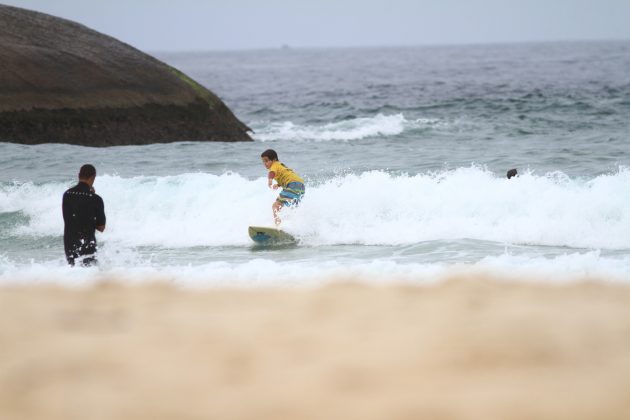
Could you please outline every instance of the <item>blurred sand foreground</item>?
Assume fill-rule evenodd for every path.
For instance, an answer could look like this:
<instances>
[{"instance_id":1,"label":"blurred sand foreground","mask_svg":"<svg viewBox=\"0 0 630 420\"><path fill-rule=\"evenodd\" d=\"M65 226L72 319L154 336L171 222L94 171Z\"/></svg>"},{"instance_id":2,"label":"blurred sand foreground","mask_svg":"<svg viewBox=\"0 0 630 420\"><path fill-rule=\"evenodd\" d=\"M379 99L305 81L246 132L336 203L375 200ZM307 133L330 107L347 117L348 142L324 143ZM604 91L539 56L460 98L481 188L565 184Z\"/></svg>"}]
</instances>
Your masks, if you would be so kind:
<instances>
[{"instance_id":1,"label":"blurred sand foreground","mask_svg":"<svg viewBox=\"0 0 630 420\"><path fill-rule=\"evenodd\" d=\"M588 282L559 286L461 278L430 286L398 286L382 287L342 283L311 290L185 290L158 284L129 287L107 282L82 291L49 286L0 288L0 420L60 419L441 419L630 419L630 286Z\"/></svg>"}]
</instances>

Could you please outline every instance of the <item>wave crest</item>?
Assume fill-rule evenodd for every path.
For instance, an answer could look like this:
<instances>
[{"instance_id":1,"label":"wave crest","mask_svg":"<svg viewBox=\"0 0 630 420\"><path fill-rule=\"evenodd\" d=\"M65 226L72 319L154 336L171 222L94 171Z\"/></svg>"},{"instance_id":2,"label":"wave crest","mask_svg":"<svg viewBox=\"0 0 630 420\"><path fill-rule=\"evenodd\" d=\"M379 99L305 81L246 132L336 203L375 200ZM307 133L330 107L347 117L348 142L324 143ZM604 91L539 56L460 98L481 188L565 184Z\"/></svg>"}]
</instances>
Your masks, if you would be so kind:
<instances>
[{"instance_id":1,"label":"wave crest","mask_svg":"<svg viewBox=\"0 0 630 420\"><path fill-rule=\"evenodd\" d=\"M622 167L617 173L589 179L572 179L557 172L540 176L527 172L510 180L481 168L471 167L453 170L413 175L397 175L379 171L345 175L319 182L307 182L307 193L300 208L284 211L285 228L299 237L303 244L315 246L345 244L386 245L416 244L424 241L470 239L520 244L612 249L630 249L630 198L626 192L630 179L630 171ZM104 199L109 226L102 240L126 246L186 247L196 246L241 246L251 244L246 232L247 225L272 225L271 206L278 192L267 189L265 178L250 179L231 173L220 175L198 173L173 176L124 178L108 175L99 176L97 191ZM0 203L0 213L19 211L22 216L18 226L7 227L12 235L35 237L62 235L63 227L60 208L61 196L67 185L53 183L41 185L26 184L1 187L0 195L8 199Z\"/></svg>"},{"instance_id":2,"label":"wave crest","mask_svg":"<svg viewBox=\"0 0 630 420\"><path fill-rule=\"evenodd\" d=\"M398 135L407 130L428 127L438 124L440 120L432 119L425 119L407 120L403 114L386 115L378 114L373 117L365 117L349 119L342 121L320 125L299 125L290 121L273 123L257 129L254 138L260 141L283 140L329 141L334 140L357 140L372 137L389 137Z\"/></svg>"}]
</instances>

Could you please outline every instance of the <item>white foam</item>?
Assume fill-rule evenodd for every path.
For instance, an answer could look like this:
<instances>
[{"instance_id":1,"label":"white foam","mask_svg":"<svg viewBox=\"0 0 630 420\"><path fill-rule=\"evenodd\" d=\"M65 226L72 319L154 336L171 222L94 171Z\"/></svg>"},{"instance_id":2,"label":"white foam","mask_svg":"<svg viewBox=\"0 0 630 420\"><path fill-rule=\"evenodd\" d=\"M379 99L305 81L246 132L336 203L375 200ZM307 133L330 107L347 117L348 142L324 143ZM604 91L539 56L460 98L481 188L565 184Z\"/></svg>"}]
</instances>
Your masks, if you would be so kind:
<instances>
[{"instance_id":1,"label":"white foam","mask_svg":"<svg viewBox=\"0 0 630 420\"><path fill-rule=\"evenodd\" d=\"M630 171L622 169L616 174L602 176L589 180L572 180L556 173L539 176L527 173L515 179L508 180L479 168L472 167L443 172L410 176L396 176L377 171L333 179L316 188L311 188L292 226L297 233L318 244L409 244L432 240L449 240L467 238L510 243L591 248L630 249L630 193L627 187L630 181Z\"/></svg>"},{"instance_id":2,"label":"white foam","mask_svg":"<svg viewBox=\"0 0 630 420\"><path fill-rule=\"evenodd\" d=\"M424 119L408 120L401 114L388 115L378 114L373 117L354 118L338 122L316 125L299 125L289 121L278 123L272 123L255 130L254 137L258 141L281 140L310 140L319 141L342 140L357 140L370 137L384 137L395 136L408 129L434 125L440 122L434 119Z\"/></svg>"},{"instance_id":3,"label":"white foam","mask_svg":"<svg viewBox=\"0 0 630 420\"><path fill-rule=\"evenodd\" d=\"M412 244L432 240L450 240L466 238L509 243L599 249L630 249L630 172L623 167L616 173L589 179L571 179L560 173L540 175L526 173L510 181L481 168L471 167L442 172L412 175L395 175L380 171L345 175L320 183L307 183L307 193L300 208L284 212L284 228L299 237L303 244L311 246L345 244L386 245ZM98 239L118 247L153 246L161 247L236 246L248 245L247 225L272 225L271 206L278 192L267 188L265 178L251 180L234 173L216 175L198 173L173 176L124 178L110 175L100 175L95 186L106 203L107 229ZM0 212L21 211L31 219L27 223L13 228L13 235L34 237L59 236L63 230L60 205L62 193L69 186L58 183L39 185L27 183L0 188Z\"/></svg>"},{"instance_id":4,"label":"white foam","mask_svg":"<svg viewBox=\"0 0 630 420\"><path fill-rule=\"evenodd\" d=\"M71 286L83 286L106 280L114 280L132 283L151 281L163 281L187 287L300 287L317 286L330 282L348 280L382 284L400 283L427 284L459 275L472 275L509 280L534 281L561 283L579 280L600 280L630 283L630 257L616 258L603 258L595 251L584 253L572 253L552 258L504 255L485 258L474 264L414 263L399 263L390 260L378 259L371 261L337 262L333 260L321 261L280 262L262 258L253 259L247 262L233 263L222 261L196 265L170 266L159 267L147 263L134 265L81 268L69 268L61 259L53 262L18 265L3 261L0 273L0 284L22 284L55 283Z\"/></svg>"}]
</instances>

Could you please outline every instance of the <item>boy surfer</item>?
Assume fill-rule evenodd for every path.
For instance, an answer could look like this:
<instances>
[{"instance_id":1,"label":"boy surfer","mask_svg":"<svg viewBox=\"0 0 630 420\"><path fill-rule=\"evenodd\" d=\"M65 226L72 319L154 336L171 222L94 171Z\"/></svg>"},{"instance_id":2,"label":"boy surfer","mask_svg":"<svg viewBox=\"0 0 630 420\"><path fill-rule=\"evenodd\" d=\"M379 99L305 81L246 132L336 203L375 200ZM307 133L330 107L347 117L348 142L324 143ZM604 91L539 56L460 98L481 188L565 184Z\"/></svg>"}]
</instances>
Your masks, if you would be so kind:
<instances>
[{"instance_id":1,"label":"boy surfer","mask_svg":"<svg viewBox=\"0 0 630 420\"><path fill-rule=\"evenodd\" d=\"M305 188L303 179L292 170L279 161L277 153L271 149L267 149L261 155L261 159L263 164L268 171L268 187L275 189L282 186L282 190L273 204L272 209L274 219L276 226L280 226L281 220L278 214L282 207L287 206L297 206L305 193ZM275 185L272 180L276 180Z\"/></svg>"}]
</instances>

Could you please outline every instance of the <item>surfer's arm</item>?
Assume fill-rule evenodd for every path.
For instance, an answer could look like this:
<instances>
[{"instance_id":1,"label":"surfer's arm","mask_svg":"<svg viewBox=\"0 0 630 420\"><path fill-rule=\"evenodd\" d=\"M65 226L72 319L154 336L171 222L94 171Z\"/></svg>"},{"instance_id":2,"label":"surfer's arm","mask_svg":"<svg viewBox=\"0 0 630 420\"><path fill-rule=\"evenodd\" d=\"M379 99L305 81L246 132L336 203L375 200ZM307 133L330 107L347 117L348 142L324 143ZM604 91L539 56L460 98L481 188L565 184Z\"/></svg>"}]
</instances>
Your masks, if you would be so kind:
<instances>
[{"instance_id":1,"label":"surfer's arm","mask_svg":"<svg viewBox=\"0 0 630 420\"><path fill-rule=\"evenodd\" d=\"M269 171L268 176L268 187L271 188L273 183L272 182L276 175L274 171Z\"/></svg>"}]
</instances>

